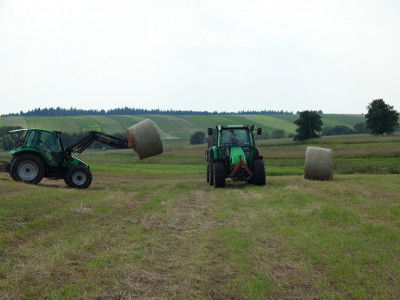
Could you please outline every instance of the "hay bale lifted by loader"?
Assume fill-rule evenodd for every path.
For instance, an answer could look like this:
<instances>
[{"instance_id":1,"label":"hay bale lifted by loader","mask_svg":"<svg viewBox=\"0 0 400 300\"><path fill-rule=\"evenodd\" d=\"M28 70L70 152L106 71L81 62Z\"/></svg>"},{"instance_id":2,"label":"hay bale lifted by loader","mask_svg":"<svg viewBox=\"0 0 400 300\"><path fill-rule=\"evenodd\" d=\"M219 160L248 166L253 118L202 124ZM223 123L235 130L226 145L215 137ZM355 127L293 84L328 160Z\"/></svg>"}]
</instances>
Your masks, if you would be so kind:
<instances>
[{"instance_id":1,"label":"hay bale lifted by loader","mask_svg":"<svg viewBox=\"0 0 400 300\"><path fill-rule=\"evenodd\" d=\"M0 166L0 170L7 171L14 180L33 184L37 184L45 177L53 179L63 179L68 186L75 188L86 188L91 184L92 176L89 165L75 157L86 149L95 141L117 148L125 149L131 146L141 160L142 159L163 153L163 148L161 140L155 126L151 120L147 119L134 125L128 129L127 137L123 139L100 132L92 131L75 141L69 145L64 147L61 138L61 133L52 131L36 129L29 129L15 130L10 132L16 132L25 131L24 139L20 142L20 146L10 151L12 158L11 162Z\"/></svg>"},{"instance_id":2,"label":"hay bale lifted by loader","mask_svg":"<svg viewBox=\"0 0 400 300\"><path fill-rule=\"evenodd\" d=\"M139 159L143 159L163 153L163 146L160 137L154 124L150 119L146 119L128 128L128 139L132 144L133 149L135 150L138 155Z\"/></svg>"}]
</instances>

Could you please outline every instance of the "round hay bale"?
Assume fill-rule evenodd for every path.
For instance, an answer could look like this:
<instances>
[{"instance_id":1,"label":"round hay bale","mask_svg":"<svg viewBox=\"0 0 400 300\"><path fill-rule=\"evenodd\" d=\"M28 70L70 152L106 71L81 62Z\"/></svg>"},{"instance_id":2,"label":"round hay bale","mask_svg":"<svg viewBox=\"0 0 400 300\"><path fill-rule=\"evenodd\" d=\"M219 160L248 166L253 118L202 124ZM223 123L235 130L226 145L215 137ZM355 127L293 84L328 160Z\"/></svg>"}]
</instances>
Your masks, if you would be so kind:
<instances>
[{"instance_id":1,"label":"round hay bale","mask_svg":"<svg viewBox=\"0 0 400 300\"><path fill-rule=\"evenodd\" d=\"M332 150L330 149L318 147L306 147L306 153L304 169L304 178L312 180L333 180L333 165Z\"/></svg>"},{"instance_id":2,"label":"round hay bale","mask_svg":"<svg viewBox=\"0 0 400 300\"><path fill-rule=\"evenodd\" d=\"M133 140L133 148L138 155L140 160L149 157L163 153L163 146L160 137L154 124L150 119L146 119L128 128L128 137Z\"/></svg>"}]
</instances>

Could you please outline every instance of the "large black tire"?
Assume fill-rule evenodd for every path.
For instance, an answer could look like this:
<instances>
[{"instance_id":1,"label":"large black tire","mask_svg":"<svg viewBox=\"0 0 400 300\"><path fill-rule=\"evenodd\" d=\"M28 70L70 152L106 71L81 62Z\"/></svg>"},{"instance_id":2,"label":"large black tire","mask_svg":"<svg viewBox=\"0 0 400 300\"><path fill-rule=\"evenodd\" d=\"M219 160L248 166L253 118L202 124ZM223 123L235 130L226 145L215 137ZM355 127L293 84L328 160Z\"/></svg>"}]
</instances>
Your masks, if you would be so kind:
<instances>
[{"instance_id":1,"label":"large black tire","mask_svg":"<svg viewBox=\"0 0 400 300\"><path fill-rule=\"evenodd\" d=\"M27 153L16 156L13 160L10 167L10 174L13 179L17 181L20 181L31 184L38 184L42 179L44 175L44 164L41 158L34 154Z\"/></svg>"},{"instance_id":2,"label":"large black tire","mask_svg":"<svg viewBox=\"0 0 400 300\"><path fill-rule=\"evenodd\" d=\"M9 172L10 177L14 180L16 181L18 180L15 175L15 159L13 159L10 165Z\"/></svg>"},{"instance_id":3,"label":"large black tire","mask_svg":"<svg viewBox=\"0 0 400 300\"><path fill-rule=\"evenodd\" d=\"M264 162L261 160L256 160L254 164L254 176L252 181L255 185L262 186L266 184L266 178Z\"/></svg>"},{"instance_id":4,"label":"large black tire","mask_svg":"<svg viewBox=\"0 0 400 300\"><path fill-rule=\"evenodd\" d=\"M69 169L64 180L65 182L69 187L83 189L89 187L92 181L92 175L90 169L86 167L77 165Z\"/></svg>"},{"instance_id":5,"label":"large black tire","mask_svg":"<svg viewBox=\"0 0 400 300\"><path fill-rule=\"evenodd\" d=\"M213 165L212 163L208 163L208 167L207 170L208 174L208 178L207 182L208 182L210 186L214 185L213 169Z\"/></svg>"},{"instance_id":6,"label":"large black tire","mask_svg":"<svg viewBox=\"0 0 400 300\"><path fill-rule=\"evenodd\" d=\"M221 162L220 162L213 163L212 167L213 175L213 179L214 187L218 188L219 187L225 187L225 167L223 163Z\"/></svg>"}]
</instances>

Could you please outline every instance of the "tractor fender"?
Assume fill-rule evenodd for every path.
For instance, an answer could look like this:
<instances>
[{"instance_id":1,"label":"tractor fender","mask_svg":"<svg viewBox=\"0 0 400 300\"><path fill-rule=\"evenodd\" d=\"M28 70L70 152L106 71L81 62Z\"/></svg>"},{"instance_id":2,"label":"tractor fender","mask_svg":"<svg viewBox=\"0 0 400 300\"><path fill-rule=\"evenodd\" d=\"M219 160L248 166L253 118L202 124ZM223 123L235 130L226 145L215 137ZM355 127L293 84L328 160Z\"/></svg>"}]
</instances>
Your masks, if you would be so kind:
<instances>
[{"instance_id":1,"label":"tractor fender","mask_svg":"<svg viewBox=\"0 0 400 300\"><path fill-rule=\"evenodd\" d=\"M67 161L66 165L65 165L67 169L69 169L75 166L79 165L87 168L90 169L89 165L79 159L75 157L71 157L71 159Z\"/></svg>"},{"instance_id":2,"label":"tractor fender","mask_svg":"<svg viewBox=\"0 0 400 300\"><path fill-rule=\"evenodd\" d=\"M219 150L218 150L216 146L214 146L210 148L207 153L207 160L209 161L213 161L217 160L221 158L221 156L219 152L221 151Z\"/></svg>"},{"instance_id":3,"label":"tractor fender","mask_svg":"<svg viewBox=\"0 0 400 300\"><path fill-rule=\"evenodd\" d=\"M9 152L13 157L14 158L18 156L26 153L30 153L36 155L42 160L45 165L49 165L49 163L48 159L43 156L41 152L34 148L28 148L24 147L26 148L18 148L13 150Z\"/></svg>"}]
</instances>

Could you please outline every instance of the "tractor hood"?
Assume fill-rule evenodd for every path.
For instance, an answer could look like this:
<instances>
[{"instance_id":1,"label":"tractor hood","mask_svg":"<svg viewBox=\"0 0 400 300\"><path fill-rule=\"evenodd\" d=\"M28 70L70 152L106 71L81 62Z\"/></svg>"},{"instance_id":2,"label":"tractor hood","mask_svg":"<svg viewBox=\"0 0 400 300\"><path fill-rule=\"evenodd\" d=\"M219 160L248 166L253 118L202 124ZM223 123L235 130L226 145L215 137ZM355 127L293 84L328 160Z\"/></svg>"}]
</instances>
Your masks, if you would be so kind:
<instances>
[{"instance_id":1,"label":"tractor hood","mask_svg":"<svg viewBox=\"0 0 400 300\"><path fill-rule=\"evenodd\" d=\"M231 166L237 165L241 159L243 162L243 163L247 165L246 157L244 152L242 148L240 147L231 147L230 152L230 162Z\"/></svg>"}]
</instances>

